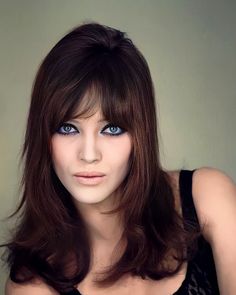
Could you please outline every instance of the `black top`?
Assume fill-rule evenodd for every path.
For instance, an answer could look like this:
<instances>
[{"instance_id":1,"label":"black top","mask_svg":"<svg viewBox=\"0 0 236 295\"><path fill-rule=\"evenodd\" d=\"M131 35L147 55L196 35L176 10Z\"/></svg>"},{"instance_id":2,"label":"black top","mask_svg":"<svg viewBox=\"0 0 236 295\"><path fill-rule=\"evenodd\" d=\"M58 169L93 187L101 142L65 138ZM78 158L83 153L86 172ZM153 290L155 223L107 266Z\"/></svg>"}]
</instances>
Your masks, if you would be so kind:
<instances>
[{"instance_id":1,"label":"black top","mask_svg":"<svg viewBox=\"0 0 236 295\"><path fill-rule=\"evenodd\" d=\"M219 295L219 292L215 268L211 247L203 237L204 236L200 236L198 240L198 249L193 258L188 263L187 269L186 276L181 286L173 295ZM179 185L180 191L182 210L184 219L190 221L198 222L198 220L192 197L192 176L195 170L180 170ZM61 295L82 295L76 288L73 291L65 293L61 293Z\"/></svg>"}]
</instances>

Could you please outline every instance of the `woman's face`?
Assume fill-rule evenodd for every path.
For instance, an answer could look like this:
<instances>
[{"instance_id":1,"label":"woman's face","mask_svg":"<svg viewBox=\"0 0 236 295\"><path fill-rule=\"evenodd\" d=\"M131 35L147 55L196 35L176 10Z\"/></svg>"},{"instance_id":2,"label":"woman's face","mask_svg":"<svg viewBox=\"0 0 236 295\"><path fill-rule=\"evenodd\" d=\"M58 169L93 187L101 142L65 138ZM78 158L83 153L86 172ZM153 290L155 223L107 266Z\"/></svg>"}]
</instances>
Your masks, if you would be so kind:
<instances>
[{"instance_id":1,"label":"woman's face","mask_svg":"<svg viewBox=\"0 0 236 295\"><path fill-rule=\"evenodd\" d=\"M59 179L72 196L79 206L79 203L88 204L102 204L105 200L112 199L113 192L117 189L127 174L129 167L129 162L132 146L131 138L130 134L118 126L112 125L103 118L100 109L95 114L88 118L77 118L64 123L52 137L52 158L55 171ZM94 175L85 175L90 172L100 175L96 177L91 177Z\"/></svg>"}]
</instances>

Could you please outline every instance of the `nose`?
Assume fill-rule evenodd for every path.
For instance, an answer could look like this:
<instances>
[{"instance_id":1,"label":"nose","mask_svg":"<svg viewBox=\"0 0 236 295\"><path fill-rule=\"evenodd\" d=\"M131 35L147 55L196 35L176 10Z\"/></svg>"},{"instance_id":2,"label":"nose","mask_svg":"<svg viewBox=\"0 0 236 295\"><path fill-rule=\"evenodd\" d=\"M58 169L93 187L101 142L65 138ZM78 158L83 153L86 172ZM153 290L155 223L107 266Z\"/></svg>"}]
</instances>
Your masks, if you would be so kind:
<instances>
[{"instance_id":1,"label":"nose","mask_svg":"<svg viewBox=\"0 0 236 295\"><path fill-rule=\"evenodd\" d=\"M81 143L79 153L79 159L88 163L92 163L96 161L100 161L102 157L102 155L97 142L96 138L91 134L86 134L88 135L84 135L82 139L81 137Z\"/></svg>"}]
</instances>

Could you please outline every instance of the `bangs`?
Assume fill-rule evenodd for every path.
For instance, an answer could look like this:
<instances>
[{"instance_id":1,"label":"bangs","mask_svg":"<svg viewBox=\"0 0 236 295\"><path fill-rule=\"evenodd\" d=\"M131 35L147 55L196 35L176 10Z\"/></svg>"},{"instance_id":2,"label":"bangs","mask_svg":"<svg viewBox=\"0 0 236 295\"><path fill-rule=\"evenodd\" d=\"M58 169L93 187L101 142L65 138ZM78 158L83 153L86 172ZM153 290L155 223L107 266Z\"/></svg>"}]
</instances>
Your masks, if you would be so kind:
<instances>
[{"instance_id":1,"label":"bangs","mask_svg":"<svg viewBox=\"0 0 236 295\"><path fill-rule=\"evenodd\" d=\"M57 126L71 119L78 118L89 118L99 110L100 110L105 120L118 125L128 131L132 131L132 116L131 107L133 103L130 89L127 86L127 70L120 64L119 66L113 59L110 63L107 61L96 67L89 73L77 82L71 87L67 87L67 93L63 93L62 101L62 105L55 108L55 111L58 111L57 116Z\"/></svg>"},{"instance_id":2,"label":"bangs","mask_svg":"<svg viewBox=\"0 0 236 295\"><path fill-rule=\"evenodd\" d=\"M101 80L94 80L87 88L83 96L79 100L77 105L73 113L71 114L73 119L76 118L88 118L95 114L99 110L101 111L102 115L106 120L116 124L124 126L125 125L126 129L131 127L130 117L129 98L127 95L122 96L118 88L112 87L112 84L100 79Z\"/></svg>"}]
</instances>

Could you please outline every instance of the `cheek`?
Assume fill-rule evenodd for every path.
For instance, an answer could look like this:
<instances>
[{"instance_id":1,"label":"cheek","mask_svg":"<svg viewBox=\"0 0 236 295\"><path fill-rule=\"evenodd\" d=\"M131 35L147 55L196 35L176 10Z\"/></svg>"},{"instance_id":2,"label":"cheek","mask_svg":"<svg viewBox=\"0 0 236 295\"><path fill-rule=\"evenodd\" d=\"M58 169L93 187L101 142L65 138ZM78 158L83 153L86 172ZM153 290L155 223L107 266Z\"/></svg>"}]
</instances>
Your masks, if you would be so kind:
<instances>
[{"instance_id":1,"label":"cheek","mask_svg":"<svg viewBox=\"0 0 236 295\"><path fill-rule=\"evenodd\" d=\"M129 139L128 139L121 141L109 148L109 152L106 154L109 155L109 162L112 164L113 168L121 169L121 171L125 170L127 165L129 164L129 161L131 153L131 143Z\"/></svg>"},{"instance_id":2,"label":"cheek","mask_svg":"<svg viewBox=\"0 0 236 295\"><path fill-rule=\"evenodd\" d=\"M70 154L70 152L68 152L68 147L66 147L66 145L61 142L59 144L59 141L55 139L53 140L52 141L52 160L55 171L58 172L59 169L63 169L66 167L69 160Z\"/></svg>"}]
</instances>

